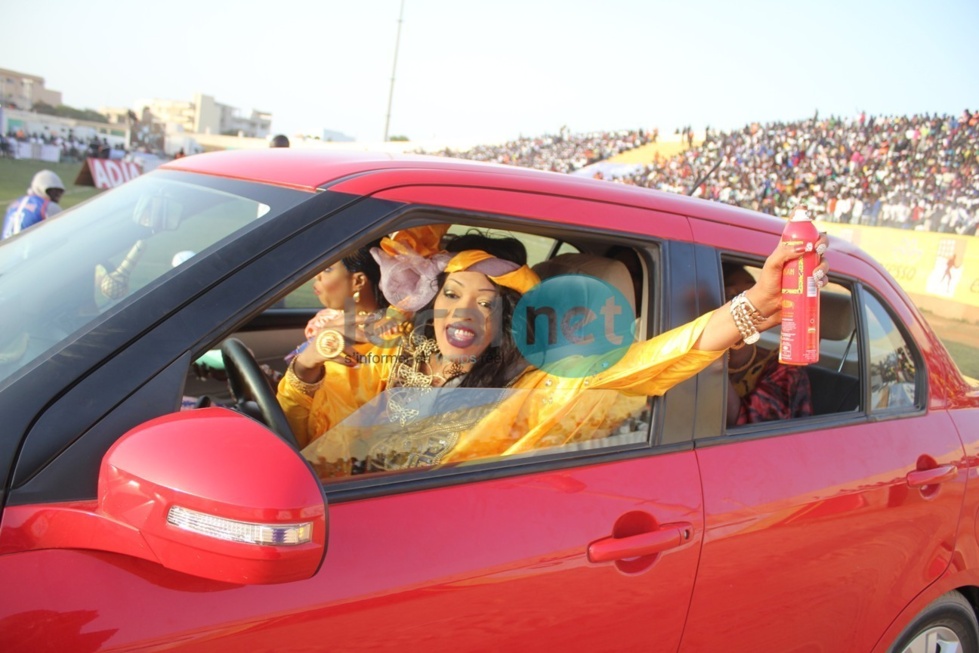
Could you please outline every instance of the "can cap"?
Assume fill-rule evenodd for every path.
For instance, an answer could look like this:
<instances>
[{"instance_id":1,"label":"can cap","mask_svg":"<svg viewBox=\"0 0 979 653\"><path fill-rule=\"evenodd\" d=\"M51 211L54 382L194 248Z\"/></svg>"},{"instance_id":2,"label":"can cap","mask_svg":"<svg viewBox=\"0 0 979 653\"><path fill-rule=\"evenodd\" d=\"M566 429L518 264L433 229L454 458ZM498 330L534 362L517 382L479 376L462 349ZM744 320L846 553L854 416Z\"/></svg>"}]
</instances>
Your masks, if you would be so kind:
<instances>
[{"instance_id":1,"label":"can cap","mask_svg":"<svg viewBox=\"0 0 979 653\"><path fill-rule=\"evenodd\" d=\"M790 219L792 222L811 221L811 217L805 205L802 205L795 209Z\"/></svg>"}]
</instances>

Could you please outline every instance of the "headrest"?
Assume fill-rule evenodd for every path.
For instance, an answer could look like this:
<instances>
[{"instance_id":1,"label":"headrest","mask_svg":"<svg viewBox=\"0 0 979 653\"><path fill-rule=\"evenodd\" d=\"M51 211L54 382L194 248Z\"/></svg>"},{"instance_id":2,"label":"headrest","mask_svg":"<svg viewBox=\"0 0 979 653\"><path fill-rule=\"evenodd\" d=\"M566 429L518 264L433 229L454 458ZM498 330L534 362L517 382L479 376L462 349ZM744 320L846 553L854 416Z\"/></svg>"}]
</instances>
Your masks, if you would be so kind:
<instances>
[{"instance_id":1,"label":"headrest","mask_svg":"<svg viewBox=\"0 0 979 653\"><path fill-rule=\"evenodd\" d=\"M820 335L822 339L841 341L849 338L853 332L854 326L853 306L849 295L840 293L822 291L820 295Z\"/></svg>"},{"instance_id":2,"label":"headrest","mask_svg":"<svg viewBox=\"0 0 979 653\"><path fill-rule=\"evenodd\" d=\"M564 274L583 274L597 278L613 286L625 297L634 315L636 310L634 285L627 266L620 261L605 257L581 253L565 253L532 266L534 270L542 280Z\"/></svg>"}]
</instances>

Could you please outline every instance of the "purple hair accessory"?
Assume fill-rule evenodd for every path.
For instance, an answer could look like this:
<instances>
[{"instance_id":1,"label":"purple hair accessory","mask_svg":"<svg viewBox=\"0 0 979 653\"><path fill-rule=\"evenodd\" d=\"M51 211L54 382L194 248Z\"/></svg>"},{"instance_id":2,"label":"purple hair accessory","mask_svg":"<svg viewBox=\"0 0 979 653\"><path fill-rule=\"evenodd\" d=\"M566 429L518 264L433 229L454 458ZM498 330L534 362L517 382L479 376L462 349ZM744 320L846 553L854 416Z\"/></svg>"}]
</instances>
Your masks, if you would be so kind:
<instances>
[{"instance_id":1,"label":"purple hair accessory","mask_svg":"<svg viewBox=\"0 0 979 653\"><path fill-rule=\"evenodd\" d=\"M494 257L476 263L468 267L467 270L478 272L491 277L496 276L502 276L515 270L521 267L518 263Z\"/></svg>"},{"instance_id":2,"label":"purple hair accessory","mask_svg":"<svg viewBox=\"0 0 979 653\"><path fill-rule=\"evenodd\" d=\"M445 253L439 253L426 257L407 252L393 256L379 248L371 248L371 254L380 267L381 276L379 286L382 293L392 306L406 313L415 313L429 303L437 292L437 277L443 271L451 256Z\"/></svg>"}]
</instances>

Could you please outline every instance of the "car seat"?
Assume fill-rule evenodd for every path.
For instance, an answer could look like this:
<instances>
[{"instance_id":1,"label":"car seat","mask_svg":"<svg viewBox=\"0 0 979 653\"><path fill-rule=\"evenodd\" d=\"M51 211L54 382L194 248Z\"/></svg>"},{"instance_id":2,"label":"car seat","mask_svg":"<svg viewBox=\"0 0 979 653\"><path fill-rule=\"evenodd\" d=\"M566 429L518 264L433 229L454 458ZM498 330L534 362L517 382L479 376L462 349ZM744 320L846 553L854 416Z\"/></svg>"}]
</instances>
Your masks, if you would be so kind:
<instances>
[{"instance_id":1,"label":"car seat","mask_svg":"<svg viewBox=\"0 0 979 653\"><path fill-rule=\"evenodd\" d=\"M860 403L860 390L859 377L846 371L848 355L855 344L855 323L852 302L849 294L824 291L820 293L820 330L821 344L830 341L840 343L842 350L839 362L834 369L818 364L807 365L805 369L811 385L813 411L815 415L819 415L851 411L857 409Z\"/></svg>"},{"instance_id":2,"label":"car seat","mask_svg":"<svg viewBox=\"0 0 979 653\"><path fill-rule=\"evenodd\" d=\"M636 319L636 333L643 333L639 330L640 316L636 315L635 296L635 284L628 268L622 261L607 257L584 253L564 253L532 266L542 281L561 275L586 275L599 279L616 289L624 298ZM579 450L645 441L648 436L651 412L649 401L636 401L636 397L622 395L619 404L630 405L629 416L624 419L620 417L599 428L603 432L610 433L611 437L590 439L565 445L562 450L574 449ZM572 286L568 286L570 293L579 290ZM588 305L587 298L582 298L581 305ZM613 393L618 391L603 390L598 392Z\"/></svg>"}]
</instances>

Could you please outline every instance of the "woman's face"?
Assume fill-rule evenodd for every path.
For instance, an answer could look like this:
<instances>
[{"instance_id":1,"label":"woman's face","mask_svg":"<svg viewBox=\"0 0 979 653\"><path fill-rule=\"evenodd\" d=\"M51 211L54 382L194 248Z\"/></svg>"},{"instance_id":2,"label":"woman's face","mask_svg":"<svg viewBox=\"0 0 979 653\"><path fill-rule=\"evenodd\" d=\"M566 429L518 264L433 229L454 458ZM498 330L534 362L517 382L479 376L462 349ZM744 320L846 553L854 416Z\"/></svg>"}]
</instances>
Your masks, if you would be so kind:
<instances>
[{"instance_id":1,"label":"woman's face","mask_svg":"<svg viewBox=\"0 0 979 653\"><path fill-rule=\"evenodd\" d=\"M347 301L352 297L352 276L341 261L337 261L336 263L320 272L313 280L313 290L319 300L324 307L339 310L343 310Z\"/></svg>"},{"instance_id":2,"label":"woman's face","mask_svg":"<svg viewBox=\"0 0 979 653\"><path fill-rule=\"evenodd\" d=\"M500 298L497 288L484 274L472 271L459 271L448 275L434 302L434 327L436 340L441 353L451 361L463 364L474 362L490 345L497 333L494 314Z\"/></svg>"}]
</instances>

